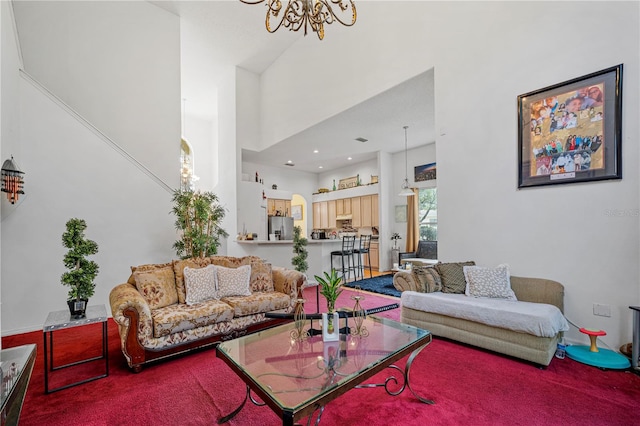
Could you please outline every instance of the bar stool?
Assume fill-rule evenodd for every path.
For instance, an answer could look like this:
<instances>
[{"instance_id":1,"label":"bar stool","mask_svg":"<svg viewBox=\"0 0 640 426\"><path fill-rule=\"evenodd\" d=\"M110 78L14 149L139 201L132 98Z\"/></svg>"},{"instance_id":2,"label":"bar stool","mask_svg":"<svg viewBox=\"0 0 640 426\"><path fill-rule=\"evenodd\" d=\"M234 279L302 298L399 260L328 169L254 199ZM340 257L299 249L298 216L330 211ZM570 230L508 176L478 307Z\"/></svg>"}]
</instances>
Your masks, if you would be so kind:
<instances>
[{"instance_id":1,"label":"bar stool","mask_svg":"<svg viewBox=\"0 0 640 426\"><path fill-rule=\"evenodd\" d=\"M344 236L342 240L342 250L332 251L331 254L331 270L335 269L333 263L334 257L339 256L341 259L341 263L342 277L346 282L346 275L351 276L351 271L354 271L354 278L356 274L356 268L354 256L355 236Z\"/></svg>"},{"instance_id":2,"label":"bar stool","mask_svg":"<svg viewBox=\"0 0 640 426\"><path fill-rule=\"evenodd\" d=\"M370 256L370 249L371 235L360 235L359 248L354 250L358 262L357 271L358 275L364 280L364 273L365 265L363 262L363 257L366 256L367 264L369 269L370 277L372 277L372 272Z\"/></svg>"}]
</instances>

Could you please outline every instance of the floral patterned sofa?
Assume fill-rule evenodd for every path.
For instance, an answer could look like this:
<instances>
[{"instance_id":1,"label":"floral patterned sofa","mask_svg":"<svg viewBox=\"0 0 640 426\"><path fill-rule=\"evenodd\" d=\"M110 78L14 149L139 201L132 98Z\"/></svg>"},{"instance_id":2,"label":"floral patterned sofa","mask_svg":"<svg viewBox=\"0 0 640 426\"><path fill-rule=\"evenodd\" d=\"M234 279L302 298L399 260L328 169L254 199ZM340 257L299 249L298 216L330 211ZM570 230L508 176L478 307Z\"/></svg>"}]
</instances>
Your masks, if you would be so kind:
<instances>
[{"instance_id":1,"label":"floral patterned sofa","mask_svg":"<svg viewBox=\"0 0 640 426\"><path fill-rule=\"evenodd\" d=\"M302 289L304 275L294 270L276 267L254 256L241 257L213 256L212 257L177 260L167 263L142 265L131 268L132 272L127 282L114 287L110 294L110 304L113 318L118 325L122 351L129 366L138 373L146 363L209 345L282 323L287 320L265 318L265 312L291 312ZM190 277L206 277L211 270L215 271L215 287L200 285L205 281ZM207 296L208 289L215 292Z\"/></svg>"}]
</instances>

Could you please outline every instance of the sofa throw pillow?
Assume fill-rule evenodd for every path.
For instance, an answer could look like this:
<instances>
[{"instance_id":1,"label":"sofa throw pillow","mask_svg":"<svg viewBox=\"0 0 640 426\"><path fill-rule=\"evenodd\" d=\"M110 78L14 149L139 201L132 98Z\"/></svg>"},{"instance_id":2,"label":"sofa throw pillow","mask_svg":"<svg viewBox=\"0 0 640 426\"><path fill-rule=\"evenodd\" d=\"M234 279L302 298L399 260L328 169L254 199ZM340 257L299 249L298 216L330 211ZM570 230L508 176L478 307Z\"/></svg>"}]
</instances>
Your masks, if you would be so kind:
<instances>
[{"instance_id":1,"label":"sofa throw pillow","mask_svg":"<svg viewBox=\"0 0 640 426\"><path fill-rule=\"evenodd\" d=\"M175 276L176 286L180 303L186 303L186 291L183 272L185 267L189 267L194 269L199 268L203 268L207 266L211 263L209 258L191 258L173 261L173 267Z\"/></svg>"},{"instance_id":2,"label":"sofa throw pillow","mask_svg":"<svg viewBox=\"0 0 640 426\"><path fill-rule=\"evenodd\" d=\"M143 272L153 271L157 269L162 269L171 266L172 264L170 261L169 263L157 264L147 264L135 266L130 266L131 274L127 282L135 286L136 284L135 278L134 274L136 271Z\"/></svg>"},{"instance_id":3,"label":"sofa throw pillow","mask_svg":"<svg viewBox=\"0 0 640 426\"><path fill-rule=\"evenodd\" d=\"M217 298L217 287L216 283L217 277L215 265L209 265L203 268L197 268L185 267L183 271L186 291L186 299L185 303L188 305L192 305Z\"/></svg>"},{"instance_id":4,"label":"sofa throw pillow","mask_svg":"<svg viewBox=\"0 0 640 426\"><path fill-rule=\"evenodd\" d=\"M439 291L441 291L442 287L440 276L436 270L432 265L428 267L413 267L412 272L414 278L418 285L418 291L429 293Z\"/></svg>"},{"instance_id":5,"label":"sofa throw pillow","mask_svg":"<svg viewBox=\"0 0 640 426\"><path fill-rule=\"evenodd\" d=\"M463 266L475 266L475 261L468 261L465 262L439 263L435 265L436 270L441 277L442 289L443 293L465 294L466 282L463 270Z\"/></svg>"},{"instance_id":6,"label":"sofa throw pillow","mask_svg":"<svg viewBox=\"0 0 640 426\"><path fill-rule=\"evenodd\" d=\"M155 268L147 270L138 269L134 271L133 275L135 280L136 287L148 303L151 310L157 309L177 303L178 303L178 297L175 285L174 273L172 267L167 266L163 268Z\"/></svg>"},{"instance_id":7,"label":"sofa throw pillow","mask_svg":"<svg viewBox=\"0 0 640 426\"><path fill-rule=\"evenodd\" d=\"M250 285L251 267L250 265L244 265L237 268L228 268L221 266L216 266L218 289L218 297L222 298L230 296L247 296L251 295Z\"/></svg>"},{"instance_id":8,"label":"sofa throw pillow","mask_svg":"<svg viewBox=\"0 0 640 426\"><path fill-rule=\"evenodd\" d=\"M469 296L487 298L497 298L511 300L517 300L515 294L511 288L510 281L510 275L508 265L502 264L495 268L482 267L478 266L464 266L463 270L467 284L465 294Z\"/></svg>"},{"instance_id":9,"label":"sofa throw pillow","mask_svg":"<svg viewBox=\"0 0 640 426\"><path fill-rule=\"evenodd\" d=\"M250 288L251 292L274 292L274 285L272 275L272 265L260 259L251 262L251 267Z\"/></svg>"}]
</instances>

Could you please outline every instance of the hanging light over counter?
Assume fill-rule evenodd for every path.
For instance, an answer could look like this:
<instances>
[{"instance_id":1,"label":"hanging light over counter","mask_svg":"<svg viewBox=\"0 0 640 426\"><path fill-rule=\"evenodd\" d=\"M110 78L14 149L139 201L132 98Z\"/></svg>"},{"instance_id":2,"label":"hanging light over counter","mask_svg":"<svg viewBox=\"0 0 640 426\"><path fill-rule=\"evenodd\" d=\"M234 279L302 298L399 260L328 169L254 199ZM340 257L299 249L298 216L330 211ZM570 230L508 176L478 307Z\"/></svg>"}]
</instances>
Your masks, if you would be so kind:
<instances>
[{"instance_id":1,"label":"hanging light over counter","mask_svg":"<svg viewBox=\"0 0 640 426\"><path fill-rule=\"evenodd\" d=\"M408 178L408 161L407 156L408 158L407 149L407 132L408 126L404 126L405 138L405 178L401 186L401 190L398 196L414 196L414 191L409 187Z\"/></svg>"}]
</instances>

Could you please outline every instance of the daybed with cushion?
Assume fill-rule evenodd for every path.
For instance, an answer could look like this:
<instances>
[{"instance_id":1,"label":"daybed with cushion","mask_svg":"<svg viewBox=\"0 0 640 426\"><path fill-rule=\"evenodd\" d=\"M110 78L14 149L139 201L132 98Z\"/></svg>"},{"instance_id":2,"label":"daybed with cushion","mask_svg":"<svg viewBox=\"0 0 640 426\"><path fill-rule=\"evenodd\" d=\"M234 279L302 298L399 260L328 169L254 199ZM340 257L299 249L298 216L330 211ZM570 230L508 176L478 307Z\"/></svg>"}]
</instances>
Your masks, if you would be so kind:
<instances>
[{"instance_id":1,"label":"daybed with cushion","mask_svg":"<svg viewBox=\"0 0 640 426\"><path fill-rule=\"evenodd\" d=\"M415 268L411 271L400 271L394 277L394 286L401 291L401 321L430 331L436 335L547 366L551 361L562 333L570 328L562 313L563 307L564 287L559 283L551 280L510 276L506 264L495 268L485 268L477 266L472 262L459 263L439 263L433 267Z\"/></svg>"},{"instance_id":2,"label":"daybed with cushion","mask_svg":"<svg viewBox=\"0 0 640 426\"><path fill-rule=\"evenodd\" d=\"M304 282L304 275L296 271L273 266L254 256L241 257L213 256L212 257L177 260L168 263L144 265L131 268L132 272L127 282L114 287L110 294L110 303L113 317L119 328L122 351L130 367L137 373L148 362L212 344L248 333L280 324L285 320L265 318L266 312L291 312Z\"/></svg>"}]
</instances>

